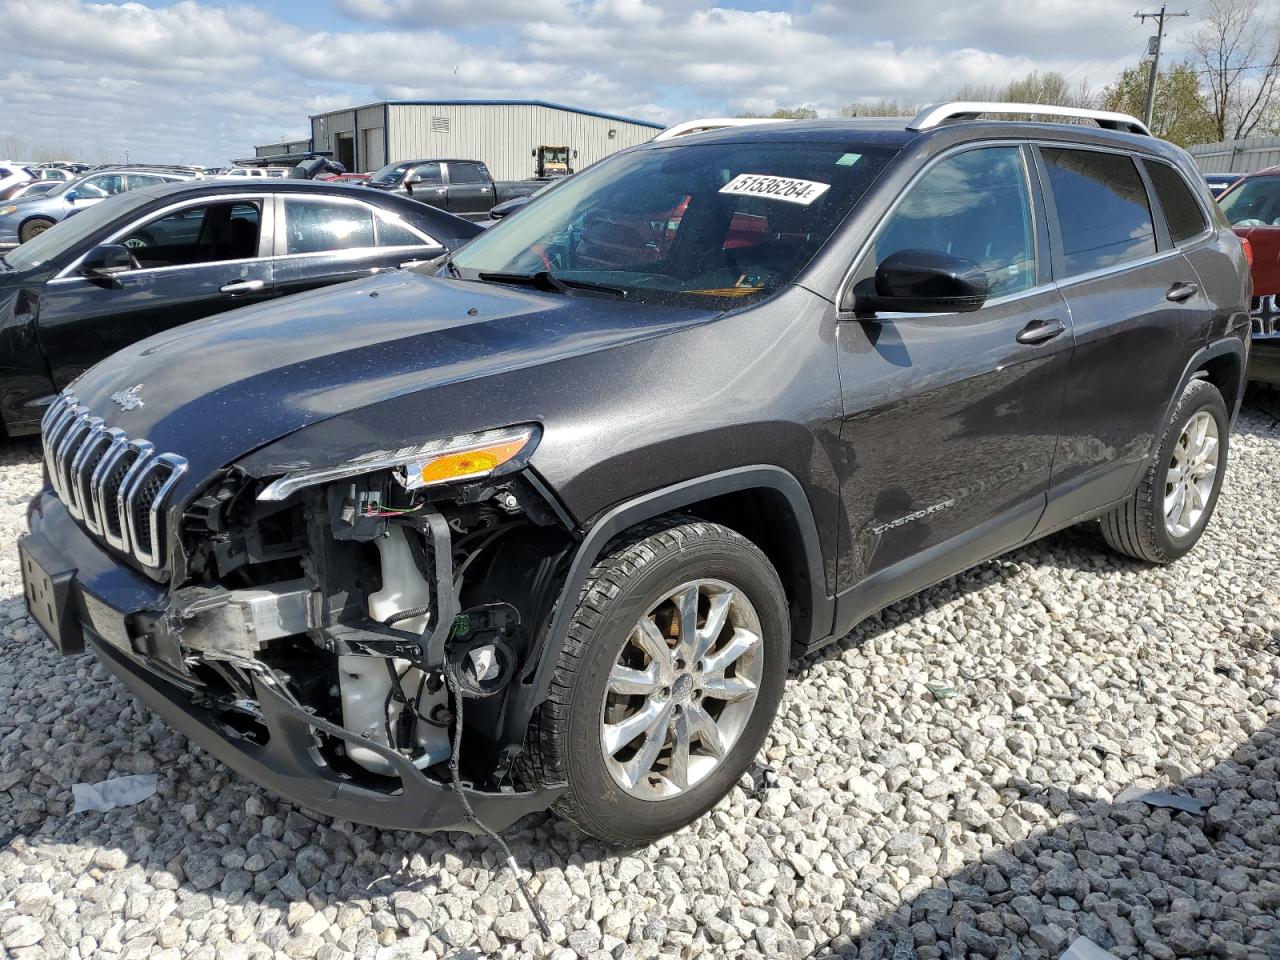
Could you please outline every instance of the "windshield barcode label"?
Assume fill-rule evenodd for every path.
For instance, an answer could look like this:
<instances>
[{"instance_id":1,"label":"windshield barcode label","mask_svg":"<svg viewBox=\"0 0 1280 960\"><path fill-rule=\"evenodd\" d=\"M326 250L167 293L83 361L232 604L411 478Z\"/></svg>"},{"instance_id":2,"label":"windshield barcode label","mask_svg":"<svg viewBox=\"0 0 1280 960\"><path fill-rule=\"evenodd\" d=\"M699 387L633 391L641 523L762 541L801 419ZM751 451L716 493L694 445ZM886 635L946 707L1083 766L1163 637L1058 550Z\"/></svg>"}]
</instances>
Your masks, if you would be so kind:
<instances>
[{"instance_id":1,"label":"windshield barcode label","mask_svg":"<svg viewBox=\"0 0 1280 960\"><path fill-rule=\"evenodd\" d=\"M829 189L830 184L798 179L756 174L740 174L720 189L719 193L726 194L756 196L803 205L809 205Z\"/></svg>"}]
</instances>

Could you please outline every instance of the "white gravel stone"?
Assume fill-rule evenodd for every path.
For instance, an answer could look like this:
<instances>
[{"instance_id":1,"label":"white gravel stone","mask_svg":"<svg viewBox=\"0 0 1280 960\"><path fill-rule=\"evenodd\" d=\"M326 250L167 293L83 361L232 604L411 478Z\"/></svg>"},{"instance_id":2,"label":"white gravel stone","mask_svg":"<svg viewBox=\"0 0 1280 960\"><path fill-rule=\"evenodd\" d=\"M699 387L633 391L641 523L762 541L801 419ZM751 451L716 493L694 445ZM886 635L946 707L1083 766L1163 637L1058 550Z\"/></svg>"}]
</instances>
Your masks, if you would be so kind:
<instances>
[{"instance_id":1,"label":"white gravel stone","mask_svg":"<svg viewBox=\"0 0 1280 960\"><path fill-rule=\"evenodd\" d=\"M493 845L481 837L382 832L309 814L239 778L139 705L89 655L58 659L24 614L15 552L0 554L0 837L18 831L0 850L0 943L12 957L176 956L214 960L363 957L522 957L857 956L859 960L1053 957L1083 935L1125 960L1203 955L1239 960L1280 956L1280 418L1280 397L1248 397L1231 445L1231 469L1215 516L1200 547L1170 568L1152 568L1110 555L1092 528L1070 530L981 566L886 610L825 651L793 665L779 714L760 758L776 770L778 786L755 796L748 777L710 815L645 850L609 851L549 814L528 817L506 833L555 934L545 943ZM21 440L0 450L0 538L12 544L41 475L34 444ZM160 773L157 795L134 807L71 817L71 784L148 771ZM1130 784L1184 792L1205 805L1204 817L1112 800ZM955 689L955 698L937 699L925 684Z\"/></svg>"}]
</instances>

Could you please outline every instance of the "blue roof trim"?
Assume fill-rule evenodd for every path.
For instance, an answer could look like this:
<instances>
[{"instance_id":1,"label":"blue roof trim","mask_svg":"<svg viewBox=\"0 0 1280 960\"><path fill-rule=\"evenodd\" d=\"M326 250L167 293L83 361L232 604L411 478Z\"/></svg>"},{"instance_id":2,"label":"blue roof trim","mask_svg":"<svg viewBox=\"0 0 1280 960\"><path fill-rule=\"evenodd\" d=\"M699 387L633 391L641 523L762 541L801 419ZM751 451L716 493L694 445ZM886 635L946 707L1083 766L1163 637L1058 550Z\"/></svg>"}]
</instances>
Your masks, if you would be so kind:
<instances>
[{"instance_id":1,"label":"blue roof trim","mask_svg":"<svg viewBox=\"0 0 1280 960\"><path fill-rule=\"evenodd\" d=\"M497 100L467 99L415 100L388 100L312 115L311 119L384 105L425 106L533 106L554 109L661 130L666 128L663 124L548 101L532 99L501 99Z\"/></svg>"}]
</instances>

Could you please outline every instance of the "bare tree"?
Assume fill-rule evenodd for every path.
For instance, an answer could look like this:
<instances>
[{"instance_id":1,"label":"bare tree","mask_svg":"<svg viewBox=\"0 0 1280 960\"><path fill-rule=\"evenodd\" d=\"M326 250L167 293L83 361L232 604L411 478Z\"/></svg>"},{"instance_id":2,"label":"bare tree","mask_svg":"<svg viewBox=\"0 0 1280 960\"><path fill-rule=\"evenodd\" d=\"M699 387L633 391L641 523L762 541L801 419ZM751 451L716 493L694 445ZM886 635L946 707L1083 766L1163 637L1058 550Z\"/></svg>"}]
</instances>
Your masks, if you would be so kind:
<instances>
[{"instance_id":1,"label":"bare tree","mask_svg":"<svg viewBox=\"0 0 1280 960\"><path fill-rule=\"evenodd\" d=\"M1275 20L1261 10L1258 0L1208 0L1204 9L1202 26L1192 34L1191 45L1209 97L1209 107L1219 140L1238 139L1248 136L1271 112L1280 79L1280 41Z\"/></svg>"},{"instance_id":2,"label":"bare tree","mask_svg":"<svg viewBox=\"0 0 1280 960\"><path fill-rule=\"evenodd\" d=\"M841 115L847 117L910 117L919 112L919 105L913 101L882 98L874 101L851 103L842 108Z\"/></svg>"}]
</instances>

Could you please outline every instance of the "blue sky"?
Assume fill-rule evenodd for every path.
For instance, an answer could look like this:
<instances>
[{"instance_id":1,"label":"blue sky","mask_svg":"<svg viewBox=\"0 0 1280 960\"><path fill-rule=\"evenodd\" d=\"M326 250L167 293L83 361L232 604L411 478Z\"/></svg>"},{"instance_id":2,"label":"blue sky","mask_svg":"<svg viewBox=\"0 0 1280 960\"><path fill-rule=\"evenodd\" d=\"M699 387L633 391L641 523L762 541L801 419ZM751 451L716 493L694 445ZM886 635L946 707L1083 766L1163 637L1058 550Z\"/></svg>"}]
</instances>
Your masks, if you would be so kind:
<instances>
[{"instance_id":1,"label":"blue sky","mask_svg":"<svg viewBox=\"0 0 1280 960\"><path fill-rule=\"evenodd\" d=\"M146 160L221 163L279 137L305 136L309 114L382 98L503 97L547 99L667 123L690 117L808 105L827 115L852 102L887 97L915 104L943 98L964 83L1001 83L1035 69L1061 71L1098 89L1141 55L1150 28L1134 21L1132 0L874 0L775 0L756 3L697 0L103 0L0 0L6 52L0 71L0 154L51 150L92 160ZM1192 17L1176 25L1169 47L1176 55Z\"/></svg>"}]
</instances>

